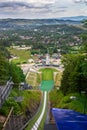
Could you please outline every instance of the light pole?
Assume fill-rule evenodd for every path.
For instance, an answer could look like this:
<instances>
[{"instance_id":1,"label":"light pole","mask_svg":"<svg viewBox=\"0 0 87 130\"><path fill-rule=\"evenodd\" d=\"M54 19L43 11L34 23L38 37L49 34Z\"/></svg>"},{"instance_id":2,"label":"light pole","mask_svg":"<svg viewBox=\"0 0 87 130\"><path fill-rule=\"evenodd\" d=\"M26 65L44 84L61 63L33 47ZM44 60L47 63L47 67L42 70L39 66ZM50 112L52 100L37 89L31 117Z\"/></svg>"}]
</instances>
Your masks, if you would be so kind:
<instances>
[{"instance_id":1,"label":"light pole","mask_svg":"<svg viewBox=\"0 0 87 130\"><path fill-rule=\"evenodd\" d=\"M84 97L84 106L83 113L86 114L86 99ZM82 92L80 93L85 95L87 93L84 91L80 91Z\"/></svg>"}]
</instances>

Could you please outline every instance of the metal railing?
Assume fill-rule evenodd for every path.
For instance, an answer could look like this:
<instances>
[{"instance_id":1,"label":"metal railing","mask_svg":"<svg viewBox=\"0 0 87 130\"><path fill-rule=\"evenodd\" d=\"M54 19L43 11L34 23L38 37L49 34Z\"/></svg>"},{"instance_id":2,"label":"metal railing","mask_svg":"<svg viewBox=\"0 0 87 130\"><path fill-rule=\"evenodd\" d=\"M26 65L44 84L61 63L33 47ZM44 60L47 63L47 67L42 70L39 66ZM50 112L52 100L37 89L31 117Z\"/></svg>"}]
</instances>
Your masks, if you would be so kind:
<instances>
[{"instance_id":1,"label":"metal railing","mask_svg":"<svg viewBox=\"0 0 87 130\"><path fill-rule=\"evenodd\" d=\"M10 78L9 82L8 80L5 86L2 86L2 90L0 94L0 108L1 108L3 104L9 95L11 90L13 86L12 78Z\"/></svg>"}]
</instances>

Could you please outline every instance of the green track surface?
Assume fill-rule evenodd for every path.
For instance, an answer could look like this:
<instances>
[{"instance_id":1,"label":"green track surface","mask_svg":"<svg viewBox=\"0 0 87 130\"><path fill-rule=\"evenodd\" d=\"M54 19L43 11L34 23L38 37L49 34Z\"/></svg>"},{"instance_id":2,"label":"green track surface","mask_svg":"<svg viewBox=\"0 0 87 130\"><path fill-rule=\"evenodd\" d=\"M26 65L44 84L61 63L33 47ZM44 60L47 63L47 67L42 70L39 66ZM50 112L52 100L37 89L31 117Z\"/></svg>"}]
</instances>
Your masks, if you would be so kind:
<instances>
[{"instance_id":1,"label":"green track surface","mask_svg":"<svg viewBox=\"0 0 87 130\"><path fill-rule=\"evenodd\" d=\"M44 80L41 82L40 89L43 91L49 91L53 89L54 85L54 81L52 80Z\"/></svg>"}]
</instances>

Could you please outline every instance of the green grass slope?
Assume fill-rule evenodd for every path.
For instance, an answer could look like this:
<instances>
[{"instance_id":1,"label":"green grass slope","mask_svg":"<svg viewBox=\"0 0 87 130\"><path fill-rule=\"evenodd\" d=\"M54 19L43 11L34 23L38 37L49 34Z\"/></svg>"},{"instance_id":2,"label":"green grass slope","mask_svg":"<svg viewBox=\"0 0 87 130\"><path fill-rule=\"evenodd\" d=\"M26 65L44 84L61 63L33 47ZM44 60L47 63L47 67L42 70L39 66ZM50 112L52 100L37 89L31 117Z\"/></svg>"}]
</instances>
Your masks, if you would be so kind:
<instances>
[{"instance_id":1,"label":"green grass slope","mask_svg":"<svg viewBox=\"0 0 87 130\"><path fill-rule=\"evenodd\" d=\"M53 80L53 72L57 72L57 70L56 69L49 68L45 68L38 70L42 72L42 80Z\"/></svg>"}]
</instances>

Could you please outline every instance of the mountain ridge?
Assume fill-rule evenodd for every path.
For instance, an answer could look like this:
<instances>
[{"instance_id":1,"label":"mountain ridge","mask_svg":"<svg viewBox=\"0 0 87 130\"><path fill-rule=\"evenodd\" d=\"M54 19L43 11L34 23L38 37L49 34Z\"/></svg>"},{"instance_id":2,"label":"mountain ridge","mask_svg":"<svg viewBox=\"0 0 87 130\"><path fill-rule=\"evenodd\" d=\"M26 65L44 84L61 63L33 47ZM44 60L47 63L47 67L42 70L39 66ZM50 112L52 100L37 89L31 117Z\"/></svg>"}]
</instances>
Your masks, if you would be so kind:
<instances>
[{"instance_id":1,"label":"mountain ridge","mask_svg":"<svg viewBox=\"0 0 87 130\"><path fill-rule=\"evenodd\" d=\"M72 25L81 24L84 19L86 20L87 16L78 16L76 17L68 17L58 18L44 19L14 19L10 18L4 19L0 19L0 29L6 28L11 29L15 28L20 29L28 29L33 27L33 28L38 26L49 25L58 25L65 24L70 25L71 24Z\"/></svg>"},{"instance_id":2,"label":"mountain ridge","mask_svg":"<svg viewBox=\"0 0 87 130\"><path fill-rule=\"evenodd\" d=\"M70 20L77 21L81 21L87 19L87 16L86 16L80 15L82 16L76 16L66 17L62 17L58 19L65 20Z\"/></svg>"},{"instance_id":3,"label":"mountain ridge","mask_svg":"<svg viewBox=\"0 0 87 130\"><path fill-rule=\"evenodd\" d=\"M53 19L60 20L68 20L77 21L81 21L87 19L87 16L86 16L80 15L82 16L72 16L66 17L52 18L43 18L33 19L29 18L31 19L27 18L28 19L24 18L25 19L21 18L2 18L4 19L0 18L0 22L2 20L49 20L47 19L51 20Z\"/></svg>"}]
</instances>

